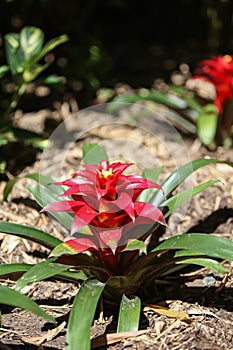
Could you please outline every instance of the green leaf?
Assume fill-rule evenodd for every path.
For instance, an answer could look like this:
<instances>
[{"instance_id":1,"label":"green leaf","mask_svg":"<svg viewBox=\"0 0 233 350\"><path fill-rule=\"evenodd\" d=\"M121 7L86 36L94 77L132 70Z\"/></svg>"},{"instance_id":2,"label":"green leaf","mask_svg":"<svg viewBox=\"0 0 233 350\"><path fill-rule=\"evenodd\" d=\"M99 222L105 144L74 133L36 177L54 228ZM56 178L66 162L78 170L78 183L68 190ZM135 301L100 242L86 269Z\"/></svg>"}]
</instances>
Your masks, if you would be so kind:
<instances>
[{"instance_id":1,"label":"green leaf","mask_svg":"<svg viewBox=\"0 0 233 350\"><path fill-rule=\"evenodd\" d=\"M190 112L188 109L186 112L187 116L189 116L189 117L187 120L187 117L180 114L179 113L172 110L169 110L165 112L161 111L159 111L160 114L165 115L166 118L176 127L182 131L192 134L196 134L196 127L193 122L190 122L188 119L194 120L195 120L194 116L195 112L190 113Z\"/></svg>"},{"instance_id":2,"label":"green leaf","mask_svg":"<svg viewBox=\"0 0 233 350\"><path fill-rule=\"evenodd\" d=\"M19 40L19 36L21 36L17 33L9 33L4 36L6 52L6 56L8 65L10 66L11 72L14 75L21 73L22 73L23 69L23 63L22 65L23 59L23 55L20 49Z\"/></svg>"},{"instance_id":3,"label":"green leaf","mask_svg":"<svg viewBox=\"0 0 233 350\"><path fill-rule=\"evenodd\" d=\"M59 244L63 242L62 241L55 237L43 231L30 227L18 224L7 222L0 222L0 232L14 235L31 240L41 245L50 249L54 248L54 247Z\"/></svg>"},{"instance_id":4,"label":"green leaf","mask_svg":"<svg viewBox=\"0 0 233 350\"><path fill-rule=\"evenodd\" d=\"M209 145L214 139L216 134L218 121L218 112L216 106L212 104L207 104L209 105L204 106L197 120L197 130L198 136L201 142L205 145Z\"/></svg>"},{"instance_id":5,"label":"green leaf","mask_svg":"<svg viewBox=\"0 0 233 350\"><path fill-rule=\"evenodd\" d=\"M47 140L43 135L41 135L29 130L15 127L11 127L11 130L15 139L20 140L22 140L29 144L37 145L40 142L48 142L48 138Z\"/></svg>"},{"instance_id":6,"label":"green leaf","mask_svg":"<svg viewBox=\"0 0 233 350\"><path fill-rule=\"evenodd\" d=\"M158 180L159 176L161 173L163 169L162 165L161 167L149 168L145 168L142 174L142 178L143 177L151 181L157 182L156 181ZM138 196L137 200L139 201L146 202L148 201L150 196L153 191L153 189L146 189Z\"/></svg>"},{"instance_id":7,"label":"green leaf","mask_svg":"<svg viewBox=\"0 0 233 350\"><path fill-rule=\"evenodd\" d=\"M10 67L7 65L3 65L1 66L0 67L0 78L1 78L9 71Z\"/></svg>"},{"instance_id":8,"label":"green leaf","mask_svg":"<svg viewBox=\"0 0 233 350\"><path fill-rule=\"evenodd\" d=\"M87 277L85 273L81 270L76 270L78 271L64 271L60 273L59 272L59 276L61 276L68 280L83 280L83 281L87 279Z\"/></svg>"},{"instance_id":9,"label":"green leaf","mask_svg":"<svg viewBox=\"0 0 233 350\"><path fill-rule=\"evenodd\" d=\"M53 202L57 202L57 195L56 195L48 190L37 185L34 184L28 187L28 188L30 192L33 196L34 198L41 207L44 207L44 205ZM72 216L65 212L60 212L58 213L54 212L49 213L64 226L69 230L70 230L72 221L73 220Z\"/></svg>"},{"instance_id":10,"label":"green leaf","mask_svg":"<svg viewBox=\"0 0 233 350\"><path fill-rule=\"evenodd\" d=\"M193 95L192 93L188 93L187 89L185 87L181 86L170 85L170 90L176 94L177 96L177 94L182 98L183 98L187 105L191 110L196 112L195 115L197 115L202 111L202 107Z\"/></svg>"},{"instance_id":11,"label":"green leaf","mask_svg":"<svg viewBox=\"0 0 233 350\"><path fill-rule=\"evenodd\" d=\"M5 275L9 275L13 273L16 273L25 272L32 268L35 265L30 264L20 263L13 263L11 264L0 264L0 274L1 276ZM71 280L84 280L87 278L84 272L80 270L76 271L63 271L59 272L59 278L60 276L63 277L64 279Z\"/></svg>"},{"instance_id":12,"label":"green leaf","mask_svg":"<svg viewBox=\"0 0 233 350\"><path fill-rule=\"evenodd\" d=\"M29 178L34 180L40 184L48 188L49 191L55 195L58 196L64 193L64 190L62 186L57 186L52 183L56 182L54 179L49 176L41 174L42 173L31 173L33 174L28 174L24 177L27 178Z\"/></svg>"},{"instance_id":13,"label":"green leaf","mask_svg":"<svg viewBox=\"0 0 233 350\"><path fill-rule=\"evenodd\" d=\"M217 159L197 159L195 160L190 162L180 167L171 173L169 177L163 181L162 186L163 191L156 191L155 193L150 200L150 202L154 204L156 206L160 205L165 198L179 185L195 171L205 166L215 163L222 163L226 164L230 166L233 166L232 162L221 161Z\"/></svg>"},{"instance_id":14,"label":"green leaf","mask_svg":"<svg viewBox=\"0 0 233 350\"><path fill-rule=\"evenodd\" d=\"M31 26L27 26L21 30L20 34L16 33L10 33L5 36L5 44L6 48L7 60L13 75L25 73L24 78L26 82L34 80L42 71L48 67L48 63L42 66L37 64L43 57L57 46L67 41L68 39L67 35L62 35L58 37L52 39L43 46L44 39L44 35L43 31L39 28Z\"/></svg>"},{"instance_id":15,"label":"green leaf","mask_svg":"<svg viewBox=\"0 0 233 350\"><path fill-rule=\"evenodd\" d=\"M100 164L98 163L102 160L108 160L108 156L104 148L99 145L100 144L95 143L93 144L85 143L82 145L83 159L84 163L87 164Z\"/></svg>"},{"instance_id":16,"label":"green leaf","mask_svg":"<svg viewBox=\"0 0 233 350\"><path fill-rule=\"evenodd\" d=\"M159 167L150 168L146 168L143 170L142 177L143 177L151 181L152 181L156 182L158 179L163 169L163 167L161 166Z\"/></svg>"},{"instance_id":17,"label":"green leaf","mask_svg":"<svg viewBox=\"0 0 233 350\"><path fill-rule=\"evenodd\" d=\"M44 70L48 68L50 64L48 63L47 63L43 65L33 65L35 66L28 68L30 69L25 69L25 71L23 73L23 80L27 83L28 83L36 79L38 75L44 71Z\"/></svg>"},{"instance_id":18,"label":"green leaf","mask_svg":"<svg viewBox=\"0 0 233 350\"><path fill-rule=\"evenodd\" d=\"M8 264L0 264L0 275L7 275L13 273L24 272L29 270L33 265L29 264L21 263L12 263Z\"/></svg>"},{"instance_id":19,"label":"green leaf","mask_svg":"<svg viewBox=\"0 0 233 350\"><path fill-rule=\"evenodd\" d=\"M33 174L28 174L22 177L16 177L8 181L5 186L3 192L3 199L6 200L13 189L14 185L20 180L25 178L32 179L44 186L48 186L49 190L57 196L63 193L63 188L60 186L56 186L52 184L55 180L48 176L46 176L42 174L36 173L31 173Z\"/></svg>"},{"instance_id":20,"label":"green leaf","mask_svg":"<svg viewBox=\"0 0 233 350\"><path fill-rule=\"evenodd\" d=\"M145 242L135 239L134 239L130 241L129 241L126 246L122 251L127 251L140 250L138 251L145 253L146 255L147 251L147 248L145 244Z\"/></svg>"},{"instance_id":21,"label":"green leaf","mask_svg":"<svg viewBox=\"0 0 233 350\"><path fill-rule=\"evenodd\" d=\"M30 283L35 282L37 282L59 274L64 271L69 269L71 266L63 264L61 264L53 262L54 259L49 259L39 263L34 266L33 266L17 281L15 290L19 291L25 286Z\"/></svg>"},{"instance_id":22,"label":"green leaf","mask_svg":"<svg viewBox=\"0 0 233 350\"><path fill-rule=\"evenodd\" d=\"M118 324L117 331L118 333L123 332L137 331L138 330L140 317L141 303L140 299L137 296L131 299L129 299L124 295L123 294L122 298L119 311Z\"/></svg>"},{"instance_id":23,"label":"green leaf","mask_svg":"<svg viewBox=\"0 0 233 350\"><path fill-rule=\"evenodd\" d=\"M48 85L52 85L50 86L57 85L64 85L64 79L61 77L57 75L53 74L48 76L44 79L43 80L43 84Z\"/></svg>"},{"instance_id":24,"label":"green leaf","mask_svg":"<svg viewBox=\"0 0 233 350\"><path fill-rule=\"evenodd\" d=\"M164 104L169 107L177 109L183 109L187 108L187 104L183 98L179 97L178 96L171 93L164 93L156 91L152 91L148 96L150 100Z\"/></svg>"},{"instance_id":25,"label":"green leaf","mask_svg":"<svg viewBox=\"0 0 233 350\"><path fill-rule=\"evenodd\" d=\"M186 249L186 250L197 251L204 255L212 257L217 258L233 261L233 242L224 238L213 235L201 233L190 233L188 234L183 234L170 237L153 249L152 252L163 250Z\"/></svg>"},{"instance_id":26,"label":"green leaf","mask_svg":"<svg viewBox=\"0 0 233 350\"><path fill-rule=\"evenodd\" d=\"M5 174L6 166L6 164L7 166L6 161L1 161L0 159L0 174ZM1 146L1 138L0 140L0 148Z\"/></svg>"},{"instance_id":27,"label":"green leaf","mask_svg":"<svg viewBox=\"0 0 233 350\"><path fill-rule=\"evenodd\" d=\"M21 308L22 309L29 311L51 322L56 323L56 321L53 317L49 315L40 308L37 303L32 300L27 296L20 293L6 286L2 285L0 287L0 304L3 304Z\"/></svg>"},{"instance_id":28,"label":"green leaf","mask_svg":"<svg viewBox=\"0 0 233 350\"><path fill-rule=\"evenodd\" d=\"M81 286L77 294L74 299L73 305L71 310L68 322L67 333L67 350L75 350L79 349L86 350L90 350L91 346L90 335L91 326L94 318L97 304L99 300L101 294L104 288L105 284L97 280L87 279Z\"/></svg>"},{"instance_id":29,"label":"green leaf","mask_svg":"<svg viewBox=\"0 0 233 350\"><path fill-rule=\"evenodd\" d=\"M171 197L160 205L170 208L169 209L167 213L166 211L165 218L169 216L172 212L182 205L186 203L192 198L201 192L205 190L215 183L220 181L216 179L213 179L189 189L183 191Z\"/></svg>"},{"instance_id":30,"label":"green leaf","mask_svg":"<svg viewBox=\"0 0 233 350\"><path fill-rule=\"evenodd\" d=\"M176 262L176 264L193 264L202 266L216 272L221 274L226 272L227 270L218 262L216 260L204 258L188 258L181 261Z\"/></svg>"},{"instance_id":31,"label":"green leaf","mask_svg":"<svg viewBox=\"0 0 233 350\"><path fill-rule=\"evenodd\" d=\"M0 136L0 147L4 146L4 145L8 144L8 139L4 137ZM5 161L0 161L2 163Z\"/></svg>"},{"instance_id":32,"label":"green leaf","mask_svg":"<svg viewBox=\"0 0 233 350\"><path fill-rule=\"evenodd\" d=\"M181 98L171 93L165 93L158 91L152 91L148 90L143 94L136 94L120 95L113 99L113 106L111 106L111 111L117 108L119 108L119 103L134 103L138 101L142 101L147 100L163 104L169 107L177 109L183 109L187 108L187 105L185 101ZM118 107L117 105L118 102Z\"/></svg>"},{"instance_id":33,"label":"green leaf","mask_svg":"<svg viewBox=\"0 0 233 350\"><path fill-rule=\"evenodd\" d=\"M31 26L26 26L21 30L19 39L20 43L20 46L24 56L25 61L27 61L32 57L36 55L41 51L44 41L44 35L43 31L39 28Z\"/></svg>"},{"instance_id":34,"label":"green leaf","mask_svg":"<svg viewBox=\"0 0 233 350\"><path fill-rule=\"evenodd\" d=\"M184 99L189 107L190 107L193 112L193 110L197 113L193 114L196 116L201 112L202 108L201 106L197 101L195 97L187 96L189 97L184 97ZM195 118L194 118L195 120L197 119Z\"/></svg>"},{"instance_id":35,"label":"green leaf","mask_svg":"<svg viewBox=\"0 0 233 350\"><path fill-rule=\"evenodd\" d=\"M33 63L34 64L40 61L45 55L51 51L56 47L61 44L67 42L69 39L67 35L65 34L64 34L60 36L52 39L47 42L39 53L39 54L34 57L32 63L31 61L31 65Z\"/></svg>"},{"instance_id":36,"label":"green leaf","mask_svg":"<svg viewBox=\"0 0 233 350\"><path fill-rule=\"evenodd\" d=\"M7 182L4 188L3 193L3 200L6 200L11 192L12 192L13 188L15 184L15 183L20 179L16 177L12 179Z\"/></svg>"},{"instance_id":37,"label":"green leaf","mask_svg":"<svg viewBox=\"0 0 233 350\"><path fill-rule=\"evenodd\" d=\"M182 250L178 250L174 255L175 258L184 257L195 256L199 256L204 254L199 252L200 251L195 251L188 249L184 249Z\"/></svg>"},{"instance_id":38,"label":"green leaf","mask_svg":"<svg viewBox=\"0 0 233 350\"><path fill-rule=\"evenodd\" d=\"M50 256L54 257L58 257L62 255L76 255L77 253L78 252L73 249L68 245L63 242L63 243L60 244L55 247L52 251L50 255Z\"/></svg>"}]
</instances>

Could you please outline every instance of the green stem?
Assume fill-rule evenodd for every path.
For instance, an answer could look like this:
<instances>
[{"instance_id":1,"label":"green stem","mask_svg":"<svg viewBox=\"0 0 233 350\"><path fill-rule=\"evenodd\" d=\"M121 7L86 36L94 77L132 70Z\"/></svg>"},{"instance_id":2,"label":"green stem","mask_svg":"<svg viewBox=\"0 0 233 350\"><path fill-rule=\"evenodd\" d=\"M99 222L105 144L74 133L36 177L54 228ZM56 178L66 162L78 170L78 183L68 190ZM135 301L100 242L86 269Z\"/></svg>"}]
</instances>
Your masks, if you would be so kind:
<instances>
[{"instance_id":1,"label":"green stem","mask_svg":"<svg viewBox=\"0 0 233 350\"><path fill-rule=\"evenodd\" d=\"M18 104L21 97L24 93L27 85L25 82L23 82L17 86L11 98L8 106L4 114L3 118L4 122L9 122L10 115L13 110L15 109Z\"/></svg>"}]
</instances>

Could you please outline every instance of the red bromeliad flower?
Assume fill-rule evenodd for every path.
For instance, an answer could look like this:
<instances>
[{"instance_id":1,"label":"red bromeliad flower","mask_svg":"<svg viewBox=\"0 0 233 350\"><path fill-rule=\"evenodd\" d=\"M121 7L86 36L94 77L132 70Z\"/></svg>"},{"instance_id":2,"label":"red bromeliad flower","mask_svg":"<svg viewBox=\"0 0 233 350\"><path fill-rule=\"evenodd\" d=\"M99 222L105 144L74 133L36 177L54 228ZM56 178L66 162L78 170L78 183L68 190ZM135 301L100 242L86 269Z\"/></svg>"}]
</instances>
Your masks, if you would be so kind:
<instances>
[{"instance_id":1,"label":"red bromeliad flower","mask_svg":"<svg viewBox=\"0 0 233 350\"><path fill-rule=\"evenodd\" d=\"M84 169L80 170L73 174L73 177L64 181L55 183L58 186L63 185L69 187L62 195L71 198L48 204L42 211L61 212L72 212L74 216L71 229L71 233L76 235L76 237L65 242L74 252L80 253L90 249L97 256L109 255L113 256L120 252L131 239L140 239L158 222L164 224L165 222L162 212L156 207L150 203L137 201L137 198L143 190L150 188L161 189L159 185L140 176L128 175L123 175L124 170L133 164L124 164L119 162L110 164L104 160L98 164L84 165ZM77 232L87 225L89 226L90 232L86 234Z\"/></svg>"},{"instance_id":2,"label":"red bromeliad flower","mask_svg":"<svg viewBox=\"0 0 233 350\"><path fill-rule=\"evenodd\" d=\"M208 60L204 60L200 62L198 67L195 72L197 75L192 78L197 78L205 80L211 82L215 87L216 93L216 97L214 103L218 109L219 113L221 113L224 105L226 101L233 98L233 56L227 55L222 56L214 57Z\"/></svg>"}]
</instances>

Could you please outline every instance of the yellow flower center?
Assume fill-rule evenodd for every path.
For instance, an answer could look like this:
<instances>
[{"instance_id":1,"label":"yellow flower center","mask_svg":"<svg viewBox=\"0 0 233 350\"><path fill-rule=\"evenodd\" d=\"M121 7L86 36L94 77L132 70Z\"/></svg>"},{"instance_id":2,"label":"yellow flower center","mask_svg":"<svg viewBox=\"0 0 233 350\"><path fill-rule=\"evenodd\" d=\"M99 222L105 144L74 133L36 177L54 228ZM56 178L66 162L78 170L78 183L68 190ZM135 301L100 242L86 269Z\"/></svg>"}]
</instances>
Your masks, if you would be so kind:
<instances>
[{"instance_id":1,"label":"yellow flower center","mask_svg":"<svg viewBox=\"0 0 233 350\"><path fill-rule=\"evenodd\" d=\"M232 57L229 55L225 55L224 58L226 62L231 62L232 61Z\"/></svg>"},{"instance_id":2,"label":"yellow flower center","mask_svg":"<svg viewBox=\"0 0 233 350\"><path fill-rule=\"evenodd\" d=\"M104 178L106 179L110 176L112 176L113 172L112 168L109 168L109 170L104 170L104 169L100 171L99 170L99 174L100 178Z\"/></svg>"},{"instance_id":3,"label":"yellow flower center","mask_svg":"<svg viewBox=\"0 0 233 350\"><path fill-rule=\"evenodd\" d=\"M104 212L101 212L98 216L99 222L103 223L105 221L108 219L108 215Z\"/></svg>"}]
</instances>

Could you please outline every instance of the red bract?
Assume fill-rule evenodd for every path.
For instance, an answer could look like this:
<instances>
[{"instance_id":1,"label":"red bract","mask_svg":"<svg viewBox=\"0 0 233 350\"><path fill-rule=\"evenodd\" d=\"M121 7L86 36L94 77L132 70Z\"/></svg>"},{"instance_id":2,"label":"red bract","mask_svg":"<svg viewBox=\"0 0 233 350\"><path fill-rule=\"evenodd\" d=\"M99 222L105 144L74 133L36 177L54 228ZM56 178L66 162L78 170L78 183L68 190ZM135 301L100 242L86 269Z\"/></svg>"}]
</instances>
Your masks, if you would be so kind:
<instances>
[{"instance_id":1,"label":"red bract","mask_svg":"<svg viewBox=\"0 0 233 350\"><path fill-rule=\"evenodd\" d=\"M223 56L218 56L208 60L204 60L199 63L198 67L195 72L196 76L192 78L200 78L210 82L215 86L216 92L216 97L214 102L220 113L222 112L224 103L229 99L233 98L233 56L227 55Z\"/></svg>"},{"instance_id":2,"label":"red bract","mask_svg":"<svg viewBox=\"0 0 233 350\"><path fill-rule=\"evenodd\" d=\"M152 204L136 200L143 190L150 188L161 189L159 185L151 181L139 176L129 175L123 175L124 170L132 164L123 164L119 162L110 164L104 160L98 164L84 165L84 169L76 172L71 179L55 183L57 186L67 186L68 188L63 194L64 197L70 196L70 198L47 205L43 210L55 212L69 212L74 214L71 230L71 234L76 234L77 238L64 242L78 253L88 250L96 251L101 250L115 255L116 249L123 249L130 239L141 238L157 222L165 224L165 222L162 212ZM88 225L91 232L87 234L77 232L86 225Z\"/></svg>"}]
</instances>

